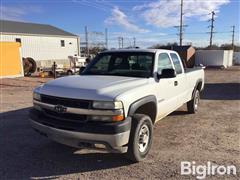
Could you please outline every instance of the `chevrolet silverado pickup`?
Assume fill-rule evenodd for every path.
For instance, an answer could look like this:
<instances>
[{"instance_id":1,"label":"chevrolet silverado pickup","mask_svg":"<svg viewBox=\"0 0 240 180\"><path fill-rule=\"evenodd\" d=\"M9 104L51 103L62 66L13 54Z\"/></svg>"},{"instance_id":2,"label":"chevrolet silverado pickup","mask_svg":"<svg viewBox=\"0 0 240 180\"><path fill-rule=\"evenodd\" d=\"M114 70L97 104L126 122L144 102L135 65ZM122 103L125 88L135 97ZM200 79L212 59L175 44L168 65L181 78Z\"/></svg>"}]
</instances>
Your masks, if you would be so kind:
<instances>
[{"instance_id":1,"label":"chevrolet silverado pickup","mask_svg":"<svg viewBox=\"0 0 240 180\"><path fill-rule=\"evenodd\" d=\"M184 68L181 60L178 54L174 51L158 49L123 49L121 50L112 50L103 52L97 55L85 69L78 75L58 78L50 81L41 86L35 88L33 94L33 107L30 111L30 122L33 128L39 133L57 142L67 145L79 148L84 148L105 149L113 152L124 153L126 157L135 162L143 160L149 152L152 143L153 135L153 125L158 121L177 109L181 106L186 103L187 107L189 113L195 113L198 109L200 97L200 92L204 86L204 70L200 67L189 69Z\"/></svg>"}]
</instances>

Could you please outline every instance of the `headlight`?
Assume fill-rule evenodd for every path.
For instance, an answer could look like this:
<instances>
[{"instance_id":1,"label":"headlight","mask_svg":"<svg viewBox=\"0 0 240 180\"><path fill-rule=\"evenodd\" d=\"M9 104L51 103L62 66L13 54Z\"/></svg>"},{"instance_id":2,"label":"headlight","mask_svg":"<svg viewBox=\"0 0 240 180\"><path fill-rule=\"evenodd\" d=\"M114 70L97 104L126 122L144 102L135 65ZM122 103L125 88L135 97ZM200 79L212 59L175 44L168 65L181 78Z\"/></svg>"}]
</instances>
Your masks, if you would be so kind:
<instances>
[{"instance_id":1,"label":"headlight","mask_svg":"<svg viewBox=\"0 0 240 180\"><path fill-rule=\"evenodd\" d=\"M33 99L39 101L41 101L41 95L39 93L33 92Z\"/></svg>"},{"instance_id":2,"label":"headlight","mask_svg":"<svg viewBox=\"0 0 240 180\"><path fill-rule=\"evenodd\" d=\"M116 109L122 109L123 107L123 106L122 102L118 101L113 102L107 101L94 101L92 106L94 107L92 108L99 109L111 109L109 110Z\"/></svg>"}]
</instances>

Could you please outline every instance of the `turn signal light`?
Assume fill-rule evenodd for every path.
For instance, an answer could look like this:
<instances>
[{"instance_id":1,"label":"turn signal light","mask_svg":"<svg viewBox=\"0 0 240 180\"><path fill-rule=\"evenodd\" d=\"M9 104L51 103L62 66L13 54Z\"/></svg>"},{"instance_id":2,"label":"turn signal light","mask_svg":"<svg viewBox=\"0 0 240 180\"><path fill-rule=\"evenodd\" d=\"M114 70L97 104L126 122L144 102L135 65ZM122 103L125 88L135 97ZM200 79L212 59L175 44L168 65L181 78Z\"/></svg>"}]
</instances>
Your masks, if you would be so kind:
<instances>
[{"instance_id":1,"label":"turn signal light","mask_svg":"<svg viewBox=\"0 0 240 180\"><path fill-rule=\"evenodd\" d=\"M124 120L124 116L122 115L114 115L116 116L112 116L112 120L115 121L115 122Z\"/></svg>"}]
</instances>

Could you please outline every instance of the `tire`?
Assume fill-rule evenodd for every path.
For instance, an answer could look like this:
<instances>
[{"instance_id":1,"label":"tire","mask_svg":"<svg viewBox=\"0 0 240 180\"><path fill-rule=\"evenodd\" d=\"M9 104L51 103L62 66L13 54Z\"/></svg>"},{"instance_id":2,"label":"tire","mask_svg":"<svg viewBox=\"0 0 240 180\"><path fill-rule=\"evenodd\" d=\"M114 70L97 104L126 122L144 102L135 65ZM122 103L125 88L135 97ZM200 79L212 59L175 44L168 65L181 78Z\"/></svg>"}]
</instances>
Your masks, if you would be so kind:
<instances>
[{"instance_id":1,"label":"tire","mask_svg":"<svg viewBox=\"0 0 240 180\"><path fill-rule=\"evenodd\" d=\"M53 71L49 71L48 74L48 76L53 76Z\"/></svg>"},{"instance_id":2,"label":"tire","mask_svg":"<svg viewBox=\"0 0 240 180\"><path fill-rule=\"evenodd\" d=\"M31 74L35 72L37 68L37 65L34 59L29 57L25 58L22 58L24 73L25 76L31 76Z\"/></svg>"},{"instance_id":3,"label":"tire","mask_svg":"<svg viewBox=\"0 0 240 180\"><path fill-rule=\"evenodd\" d=\"M126 154L127 158L134 162L139 162L143 160L147 155L150 149L152 142L153 126L152 121L149 116L142 114L135 114L132 119L132 124L129 142L128 145L128 150Z\"/></svg>"},{"instance_id":4,"label":"tire","mask_svg":"<svg viewBox=\"0 0 240 180\"><path fill-rule=\"evenodd\" d=\"M70 70L68 70L67 73L67 75L73 75L73 72Z\"/></svg>"},{"instance_id":5,"label":"tire","mask_svg":"<svg viewBox=\"0 0 240 180\"><path fill-rule=\"evenodd\" d=\"M188 102L187 103L187 109L190 114L195 114L198 110L199 103L200 99L200 93L198 89L197 88L194 92L193 97L193 99Z\"/></svg>"}]
</instances>

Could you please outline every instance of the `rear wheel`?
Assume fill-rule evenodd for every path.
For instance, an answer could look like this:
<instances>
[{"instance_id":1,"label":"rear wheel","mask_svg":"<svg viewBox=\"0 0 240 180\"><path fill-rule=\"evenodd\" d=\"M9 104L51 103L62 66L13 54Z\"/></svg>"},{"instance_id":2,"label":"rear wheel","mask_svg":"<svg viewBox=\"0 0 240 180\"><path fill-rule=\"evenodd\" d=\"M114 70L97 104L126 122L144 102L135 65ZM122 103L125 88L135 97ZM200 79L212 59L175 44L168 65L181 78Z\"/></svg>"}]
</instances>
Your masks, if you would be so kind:
<instances>
[{"instance_id":1,"label":"rear wheel","mask_svg":"<svg viewBox=\"0 0 240 180\"><path fill-rule=\"evenodd\" d=\"M152 137L153 127L152 122L149 116L141 114L136 114L133 116L131 132L128 147L127 158L133 161L134 162L138 162L143 160L147 155L150 149L152 142Z\"/></svg>"},{"instance_id":2,"label":"rear wheel","mask_svg":"<svg viewBox=\"0 0 240 180\"><path fill-rule=\"evenodd\" d=\"M187 103L187 108L189 113L193 114L197 112L199 104L200 98L200 93L198 89L197 88L194 92L193 97L193 99L188 102Z\"/></svg>"},{"instance_id":3,"label":"rear wheel","mask_svg":"<svg viewBox=\"0 0 240 180\"><path fill-rule=\"evenodd\" d=\"M68 70L67 73L67 75L73 75L73 72L70 70Z\"/></svg>"}]
</instances>

